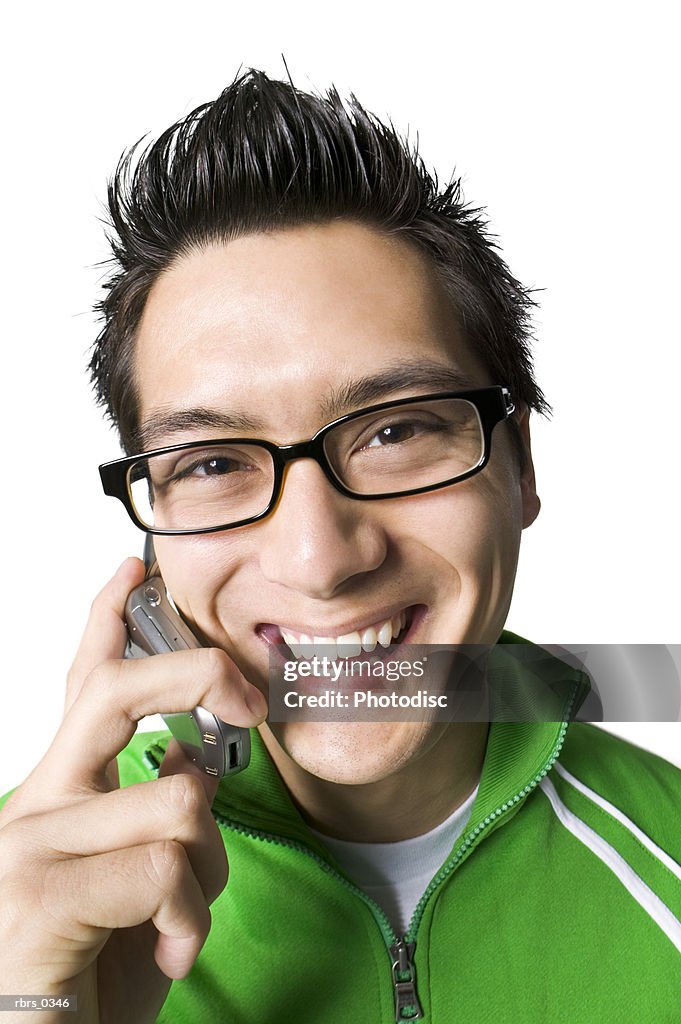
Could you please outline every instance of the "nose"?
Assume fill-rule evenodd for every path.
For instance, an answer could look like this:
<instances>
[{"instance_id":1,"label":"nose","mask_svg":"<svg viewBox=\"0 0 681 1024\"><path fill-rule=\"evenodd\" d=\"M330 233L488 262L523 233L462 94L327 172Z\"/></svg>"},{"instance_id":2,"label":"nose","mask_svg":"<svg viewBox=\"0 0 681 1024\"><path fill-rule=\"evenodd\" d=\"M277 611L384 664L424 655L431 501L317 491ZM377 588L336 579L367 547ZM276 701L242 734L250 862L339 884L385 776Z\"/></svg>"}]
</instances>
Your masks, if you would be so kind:
<instances>
[{"instance_id":1,"label":"nose","mask_svg":"<svg viewBox=\"0 0 681 1024\"><path fill-rule=\"evenodd\" d=\"M339 593L350 580L376 569L385 561L388 548L387 538L375 510L368 507L376 503L352 500L336 490L313 459L298 459L286 467L283 487L277 508L261 525L259 557L261 570L267 580L316 598L327 599Z\"/></svg>"}]
</instances>

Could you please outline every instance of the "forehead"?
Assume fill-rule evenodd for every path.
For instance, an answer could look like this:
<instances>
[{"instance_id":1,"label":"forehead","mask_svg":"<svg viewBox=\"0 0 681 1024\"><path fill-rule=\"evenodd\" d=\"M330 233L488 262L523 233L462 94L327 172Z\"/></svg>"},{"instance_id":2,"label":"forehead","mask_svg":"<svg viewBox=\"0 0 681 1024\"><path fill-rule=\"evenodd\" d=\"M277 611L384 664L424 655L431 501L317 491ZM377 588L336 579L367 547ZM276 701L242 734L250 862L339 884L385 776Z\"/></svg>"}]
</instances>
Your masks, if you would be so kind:
<instances>
[{"instance_id":1,"label":"forehead","mask_svg":"<svg viewBox=\"0 0 681 1024\"><path fill-rule=\"evenodd\" d=\"M490 383L484 369L462 341L454 310L427 259L406 242L357 223L335 222L248 236L190 252L159 277L151 290L138 331L135 364L141 423L150 424L161 415L193 409L237 410L282 443L319 427L331 393L337 396L344 383L400 366L436 363L477 384Z\"/></svg>"}]
</instances>

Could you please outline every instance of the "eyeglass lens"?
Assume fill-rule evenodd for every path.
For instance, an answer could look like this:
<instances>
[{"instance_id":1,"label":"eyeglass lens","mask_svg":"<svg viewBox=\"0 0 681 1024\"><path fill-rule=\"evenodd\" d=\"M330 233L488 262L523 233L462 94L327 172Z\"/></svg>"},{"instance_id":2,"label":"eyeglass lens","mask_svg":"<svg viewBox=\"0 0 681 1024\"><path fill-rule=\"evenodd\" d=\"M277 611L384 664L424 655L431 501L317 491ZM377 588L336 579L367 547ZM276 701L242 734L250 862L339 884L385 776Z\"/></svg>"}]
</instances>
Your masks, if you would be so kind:
<instances>
[{"instance_id":1,"label":"eyeglass lens","mask_svg":"<svg viewBox=\"0 0 681 1024\"><path fill-rule=\"evenodd\" d=\"M340 423L324 436L323 449L334 476L349 490L357 494L379 496L437 485L463 476L480 463L484 454L484 434L476 406L464 399L439 399L378 410ZM255 443L218 443L139 459L129 470L129 488L136 514L147 527L168 530L197 530L215 528L249 519L263 513L272 500L275 474L271 452Z\"/></svg>"}]
</instances>

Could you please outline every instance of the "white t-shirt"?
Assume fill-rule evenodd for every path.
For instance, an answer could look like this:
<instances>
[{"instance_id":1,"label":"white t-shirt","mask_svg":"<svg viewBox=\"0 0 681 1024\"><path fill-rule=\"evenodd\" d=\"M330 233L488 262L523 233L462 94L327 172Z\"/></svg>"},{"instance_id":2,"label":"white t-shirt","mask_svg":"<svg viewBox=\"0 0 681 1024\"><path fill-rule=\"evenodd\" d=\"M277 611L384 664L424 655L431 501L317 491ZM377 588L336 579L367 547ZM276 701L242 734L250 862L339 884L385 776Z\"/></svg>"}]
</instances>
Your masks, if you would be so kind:
<instances>
[{"instance_id":1,"label":"white t-shirt","mask_svg":"<svg viewBox=\"0 0 681 1024\"><path fill-rule=\"evenodd\" d=\"M329 849L339 864L351 879L385 911L397 934L402 935L406 932L415 907L433 877L451 852L455 843L466 827L478 789L477 785L468 798L446 819L429 832L406 840L390 843L367 843L337 839L312 830Z\"/></svg>"}]
</instances>

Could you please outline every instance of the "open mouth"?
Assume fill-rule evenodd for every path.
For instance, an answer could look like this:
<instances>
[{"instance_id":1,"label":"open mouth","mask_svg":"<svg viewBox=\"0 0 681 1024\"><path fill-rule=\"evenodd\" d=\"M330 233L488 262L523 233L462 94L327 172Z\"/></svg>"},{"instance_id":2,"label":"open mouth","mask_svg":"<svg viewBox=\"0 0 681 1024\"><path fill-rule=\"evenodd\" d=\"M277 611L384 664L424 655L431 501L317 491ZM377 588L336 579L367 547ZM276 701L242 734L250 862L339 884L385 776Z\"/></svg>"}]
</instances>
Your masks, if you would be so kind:
<instances>
[{"instance_id":1,"label":"open mouth","mask_svg":"<svg viewBox=\"0 0 681 1024\"><path fill-rule=\"evenodd\" d=\"M335 637L311 635L295 632L284 627L272 625L259 628L258 632L269 643L272 654L276 653L283 661L308 661L316 657L334 661L341 660L350 662L365 660L376 661L394 657L399 648L409 641L426 609L424 605L414 605L403 609L390 618L351 633Z\"/></svg>"}]
</instances>

